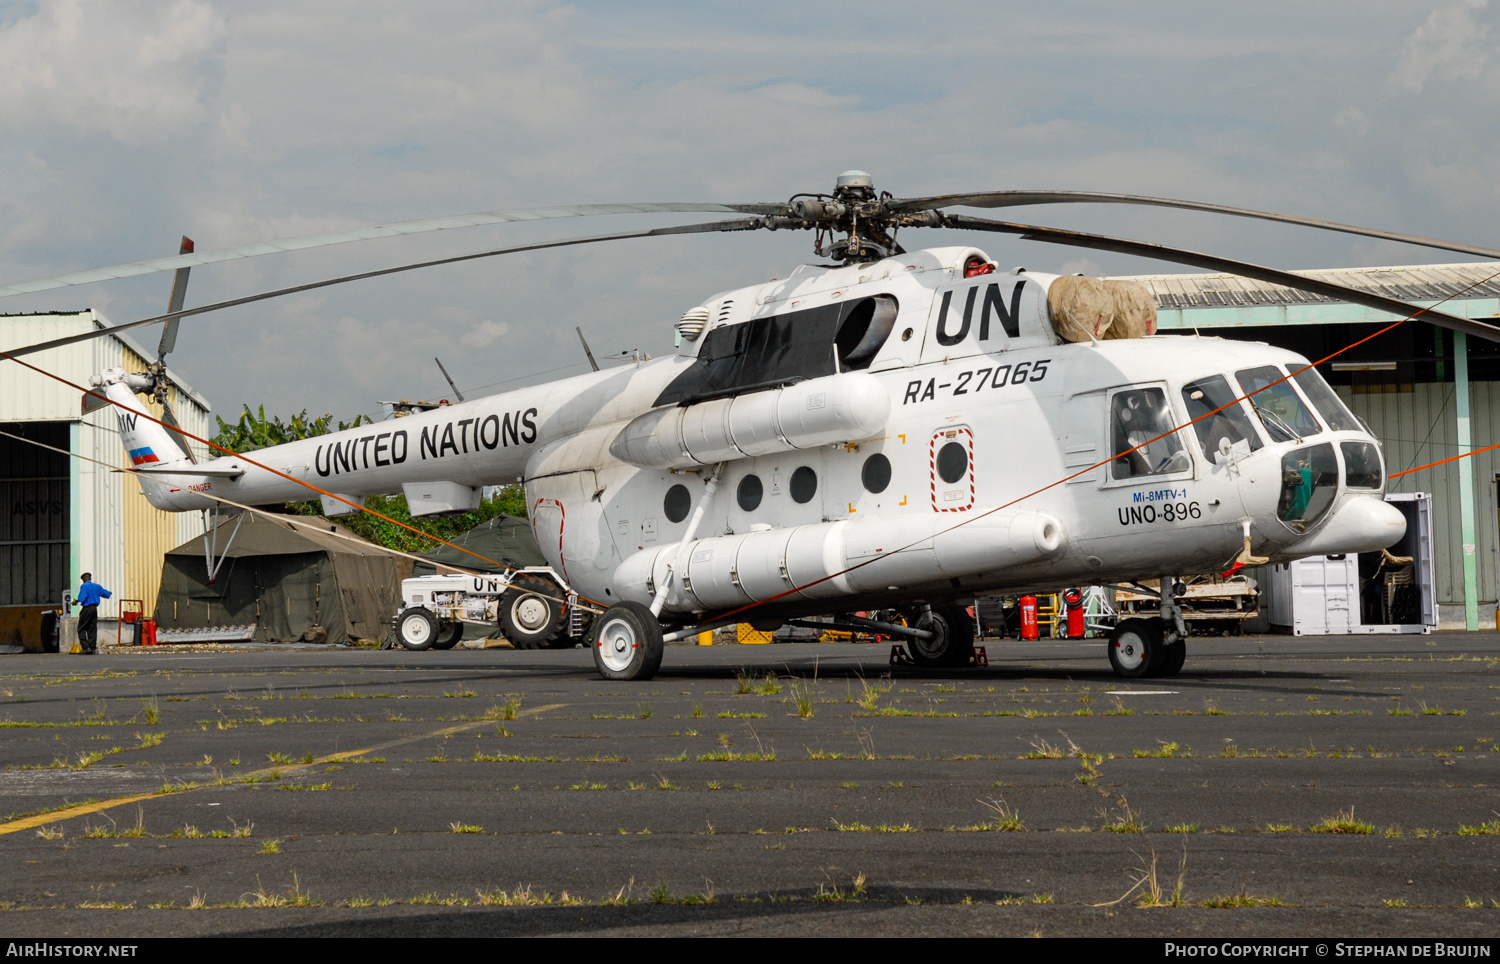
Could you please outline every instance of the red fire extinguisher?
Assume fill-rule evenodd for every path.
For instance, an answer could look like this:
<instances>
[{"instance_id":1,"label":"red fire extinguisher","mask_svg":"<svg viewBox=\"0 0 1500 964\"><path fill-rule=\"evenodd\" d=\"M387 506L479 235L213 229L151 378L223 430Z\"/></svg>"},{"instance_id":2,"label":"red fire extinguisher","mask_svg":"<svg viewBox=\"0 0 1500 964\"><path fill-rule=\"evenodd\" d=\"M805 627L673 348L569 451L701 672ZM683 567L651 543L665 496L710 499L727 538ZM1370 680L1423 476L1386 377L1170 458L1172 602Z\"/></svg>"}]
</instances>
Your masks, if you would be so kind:
<instances>
[{"instance_id":1,"label":"red fire extinguisher","mask_svg":"<svg viewBox=\"0 0 1500 964\"><path fill-rule=\"evenodd\" d=\"M1037 598L1032 595L1027 595L1020 598L1018 602L1020 613L1020 637L1024 640L1039 640L1039 635L1037 619Z\"/></svg>"},{"instance_id":2,"label":"red fire extinguisher","mask_svg":"<svg viewBox=\"0 0 1500 964\"><path fill-rule=\"evenodd\" d=\"M1084 637L1086 629L1085 614L1083 607L1083 594L1081 589L1071 588L1064 591L1064 599L1067 609L1067 638L1072 639L1080 639Z\"/></svg>"}]
</instances>

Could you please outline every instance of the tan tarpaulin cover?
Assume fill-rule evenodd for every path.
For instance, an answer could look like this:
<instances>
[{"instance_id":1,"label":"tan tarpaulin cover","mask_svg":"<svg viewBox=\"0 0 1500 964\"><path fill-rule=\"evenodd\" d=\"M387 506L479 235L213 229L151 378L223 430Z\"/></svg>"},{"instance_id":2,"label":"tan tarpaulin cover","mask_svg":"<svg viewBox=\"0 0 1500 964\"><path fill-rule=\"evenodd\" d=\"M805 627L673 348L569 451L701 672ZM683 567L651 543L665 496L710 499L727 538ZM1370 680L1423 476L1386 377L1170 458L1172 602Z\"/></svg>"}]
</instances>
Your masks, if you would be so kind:
<instances>
[{"instance_id":1,"label":"tan tarpaulin cover","mask_svg":"<svg viewBox=\"0 0 1500 964\"><path fill-rule=\"evenodd\" d=\"M1105 339L1139 338L1156 334L1157 307L1155 298L1149 289L1139 282L1116 280L1105 280L1101 282L1112 295L1114 306L1114 320L1108 332L1101 337Z\"/></svg>"},{"instance_id":2,"label":"tan tarpaulin cover","mask_svg":"<svg viewBox=\"0 0 1500 964\"><path fill-rule=\"evenodd\" d=\"M1143 337L1156 332L1156 302L1150 291L1138 282L1099 279L1077 275L1055 278L1048 290L1048 309L1054 328L1062 339L1071 342Z\"/></svg>"},{"instance_id":3,"label":"tan tarpaulin cover","mask_svg":"<svg viewBox=\"0 0 1500 964\"><path fill-rule=\"evenodd\" d=\"M195 538L165 554L161 588L155 616L162 629L188 629L257 623L257 641L294 641L305 638L341 642L359 638L382 640L388 635L400 597L400 581L410 573L411 561L386 553L321 517L289 516L273 520L247 512L213 584L207 585L203 537ZM222 550L237 522L230 519L218 526L216 546Z\"/></svg>"}]
</instances>

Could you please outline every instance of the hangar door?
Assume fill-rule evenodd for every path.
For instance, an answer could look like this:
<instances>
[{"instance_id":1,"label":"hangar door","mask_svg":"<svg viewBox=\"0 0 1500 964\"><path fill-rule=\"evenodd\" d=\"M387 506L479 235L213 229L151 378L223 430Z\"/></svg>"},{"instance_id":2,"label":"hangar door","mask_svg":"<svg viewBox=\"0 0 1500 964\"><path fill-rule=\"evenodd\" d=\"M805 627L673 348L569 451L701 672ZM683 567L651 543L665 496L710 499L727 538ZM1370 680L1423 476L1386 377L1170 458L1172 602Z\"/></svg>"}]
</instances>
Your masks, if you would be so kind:
<instances>
[{"instance_id":1,"label":"hangar door","mask_svg":"<svg viewBox=\"0 0 1500 964\"><path fill-rule=\"evenodd\" d=\"M0 606L60 604L62 595L72 584L69 572L69 457L0 434L0 540ZM33 422L29 423L0 423L0 430L67 451L69 447L69 431L67 422Z\"/></svg>"}]
</instances>

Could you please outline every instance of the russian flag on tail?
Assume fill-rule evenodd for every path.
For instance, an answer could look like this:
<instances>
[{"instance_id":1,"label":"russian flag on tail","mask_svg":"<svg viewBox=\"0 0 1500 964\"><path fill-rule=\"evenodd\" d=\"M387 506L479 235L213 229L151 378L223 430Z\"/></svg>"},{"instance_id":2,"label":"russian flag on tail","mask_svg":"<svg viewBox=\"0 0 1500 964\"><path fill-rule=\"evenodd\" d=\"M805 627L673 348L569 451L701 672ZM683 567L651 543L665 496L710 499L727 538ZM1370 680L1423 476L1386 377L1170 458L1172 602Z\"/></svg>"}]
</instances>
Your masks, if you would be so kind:
<instances>
[{"instance_id":1,"label":"russian flag on tail","mask_svg":"<svg viewBox=\"0 0 1500 964\"><path fill-rule=\"evenodd\" d=\"M159 462L160 460L149 446L136 449L130 450L128 453L132 460L134 466L138 466L146 463Z\"/></svg>"}]
</instances>

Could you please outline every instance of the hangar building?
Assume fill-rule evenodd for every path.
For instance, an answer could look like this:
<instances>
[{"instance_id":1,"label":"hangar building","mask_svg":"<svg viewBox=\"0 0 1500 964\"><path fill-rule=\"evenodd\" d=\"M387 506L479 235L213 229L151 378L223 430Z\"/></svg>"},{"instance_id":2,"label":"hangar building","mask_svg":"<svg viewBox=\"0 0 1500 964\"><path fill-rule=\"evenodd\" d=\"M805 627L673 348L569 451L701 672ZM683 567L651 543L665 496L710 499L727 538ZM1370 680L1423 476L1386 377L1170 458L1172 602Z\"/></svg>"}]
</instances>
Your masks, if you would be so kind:
<instances>
[{"instance_id":1,"label":"hangar building","mask_svg":"<svg viewBox=\"0 0 1500 964\"><path fill-rule=\"evenodd\" d=\"M145 500L134 477L111 469L129 466L110 406L83 416L81 392L9 360L0 363L0 448L0 644L39 645L41 610L58 607L65 592L75 592L81 572L88 571L114 595L100 606L101 619L115 617L122 599L140 600L149 615L156 605L164 553L204 531L200 513L160 513ZM90 376L110 366L144 372L152 356L124 333L26 356L27 363L84 387ZM11 348L110 326L97 311L0 315L0 348ZM174 385L168 396L182 427L198 436L211 437L208 401L169 369ZM203 445L190 442L196 458L207 455ZM60 452L42 448L12 436L38 442ZM160 418L160 405L150 402L151 411Z\"/></svg>"}]
</instances>

